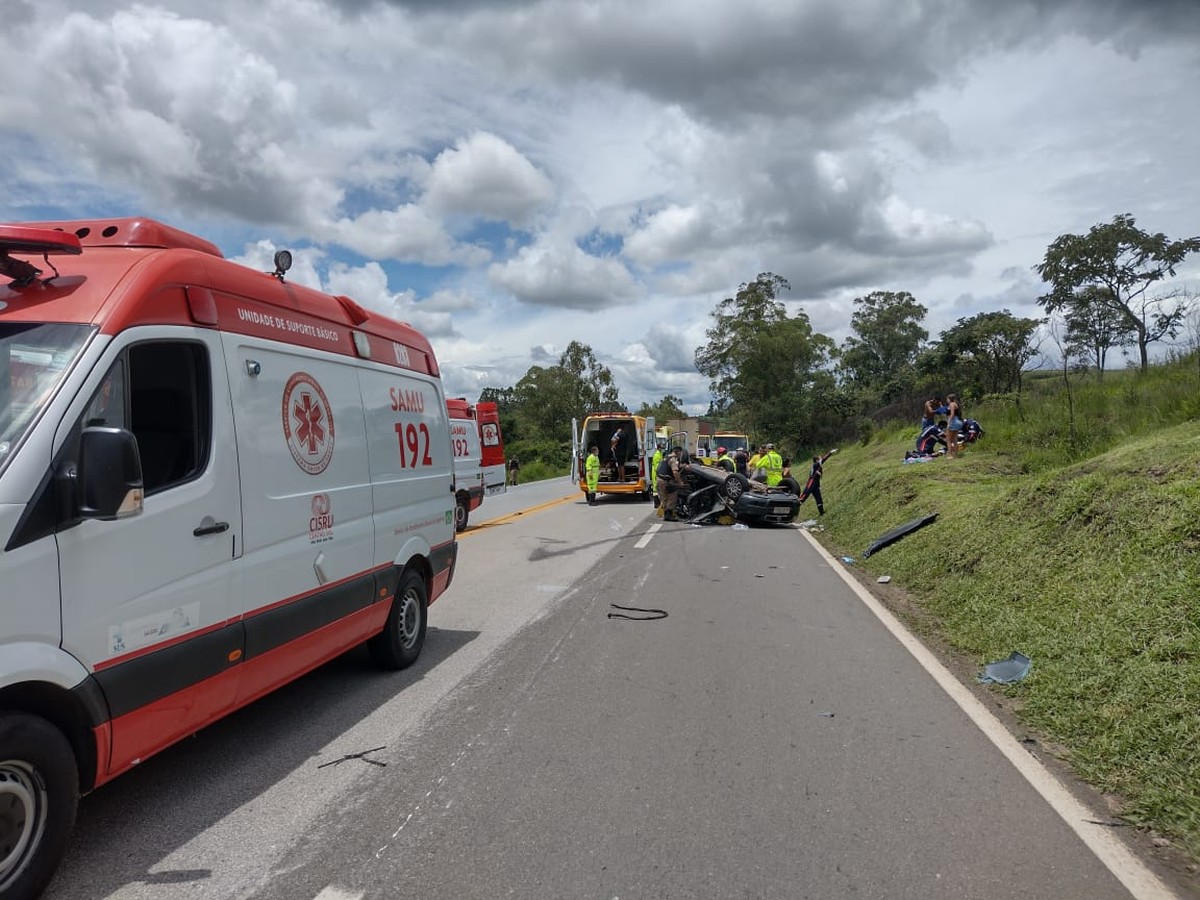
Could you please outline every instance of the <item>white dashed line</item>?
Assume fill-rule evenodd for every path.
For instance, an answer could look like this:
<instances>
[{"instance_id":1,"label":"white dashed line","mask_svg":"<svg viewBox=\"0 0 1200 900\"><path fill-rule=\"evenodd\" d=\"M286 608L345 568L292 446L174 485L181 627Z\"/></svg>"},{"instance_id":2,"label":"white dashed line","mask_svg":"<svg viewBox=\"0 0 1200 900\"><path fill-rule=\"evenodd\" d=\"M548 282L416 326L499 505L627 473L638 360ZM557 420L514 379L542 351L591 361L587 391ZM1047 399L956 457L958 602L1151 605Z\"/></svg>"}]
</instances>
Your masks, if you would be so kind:
<instances>
[{"instance_id":1,"label":"white dashed line","mask_svg":"<svg viewBox=\"0 0 1200 900\"><path fill-rule=\"evenodd\" d=\"M365 892L353 892L331 885L323 889L313 900L362 900L365 896Z\"/></svg>"},{"instance_id":2,"label":"white dashed line","mask_svg":"<svg viewBox=\"0 0 1200 900\"><path fill-rule=\"evenodd\" d=\"M652 538L658 531L662 527L662 523L656 523L650 527L646 534L643 535L635 545L635 549L644 549Z\"/></svg>"}]
</instances>

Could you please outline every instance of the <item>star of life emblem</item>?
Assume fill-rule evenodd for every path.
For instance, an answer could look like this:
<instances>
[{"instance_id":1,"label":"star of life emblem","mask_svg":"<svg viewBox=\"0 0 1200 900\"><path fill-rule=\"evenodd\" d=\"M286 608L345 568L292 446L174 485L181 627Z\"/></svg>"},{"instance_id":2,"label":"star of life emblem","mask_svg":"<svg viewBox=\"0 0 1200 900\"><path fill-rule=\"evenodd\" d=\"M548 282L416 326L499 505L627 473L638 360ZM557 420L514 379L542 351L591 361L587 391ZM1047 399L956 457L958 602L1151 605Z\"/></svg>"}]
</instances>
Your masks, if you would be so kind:
<instances>
[{"instance_id":1,"label":"star of life emblem","mask_svg":"<svg viewBox=\"0 0 1200 900\"><path fill-rule=\"evenodd\" d=\"M309 474L320 474L330 463L334 448L334 424L331 406L323 390L313 377L303 372L297 372L290 377L284 388L282 406L283 429L290 452L297 465Z\"/></svg>"}]
</instances>

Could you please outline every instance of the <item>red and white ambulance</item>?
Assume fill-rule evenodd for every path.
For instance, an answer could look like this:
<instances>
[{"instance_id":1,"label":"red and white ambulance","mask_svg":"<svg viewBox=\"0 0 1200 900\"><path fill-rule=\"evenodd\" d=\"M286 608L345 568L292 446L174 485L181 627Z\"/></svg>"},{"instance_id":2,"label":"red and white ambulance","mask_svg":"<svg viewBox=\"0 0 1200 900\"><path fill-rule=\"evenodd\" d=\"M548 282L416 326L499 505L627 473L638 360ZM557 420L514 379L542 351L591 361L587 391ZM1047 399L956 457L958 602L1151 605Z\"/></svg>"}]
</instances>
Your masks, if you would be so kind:
<instances>
[{"instance_id":1,"label":"red and white ambulance","mask_svg":"<svg viewBox=\"0 0 1200 900\"><path fill-rule=\"evenodd\" d=\"M507 483L507 474L505 454L498 405L494 402L478 402L474 408L481 441L481 466L483 471L485 494L506 493Z\"/></svg>"},{"instance_id":2,"label":"red and white ambulance","mask_svg":"<svg viewBox=\"0 0 1200 900\"><path fill-rule=\"evenodd\" d=\"M460 532L466 528L470 513L478 508L486 495L505 492L506 487L503 445L500 433L498 412L495 403L470 404L465 398L447 398L447 405L455 478L455 529Z\"/></svg>"},{"instance_id":3,"label":"red and white ambulance","mask_svg":"<svg viewBox=\"0 0 1200 900\"><path fill-rule=\"evenodd\" d=\"M452 581L456 559L452 455L446 404L437 362L426 337L353 302L287 282L288 253L277 254L275 273L256 272L226 260L212 243L147 219L0 225L0 898L33 897L45 887L66 845L80 795L116 777L152 754L364 641L380 665L400 669L416 661L426 634L427 608Z\"/></svg>"}]
</instances>

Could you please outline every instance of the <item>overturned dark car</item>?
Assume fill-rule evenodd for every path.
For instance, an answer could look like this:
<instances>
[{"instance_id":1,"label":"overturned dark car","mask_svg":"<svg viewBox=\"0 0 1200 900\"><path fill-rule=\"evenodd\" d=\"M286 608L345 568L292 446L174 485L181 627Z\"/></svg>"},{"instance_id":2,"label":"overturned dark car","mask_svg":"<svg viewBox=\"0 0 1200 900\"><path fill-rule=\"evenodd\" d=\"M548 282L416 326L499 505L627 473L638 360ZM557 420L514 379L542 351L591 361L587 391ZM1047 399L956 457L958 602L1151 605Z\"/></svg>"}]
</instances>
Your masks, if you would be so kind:
<instances>
[{"instance_id":1,"label":"overturned dark car","mask_svg":"<svg viewBox=\"0 0 1200 900\"><path fill-rule=\"evenodd\" d=\"M801 504L796 491L798 486L794 480L788 478L778 486L770 487L719 467L690 463L682 466L680 471L685 485L677 495L675 514L678 519L701 523L718 521L724 515L746 524L789 524L798 517Z\"/></svg>"}]
</instances>

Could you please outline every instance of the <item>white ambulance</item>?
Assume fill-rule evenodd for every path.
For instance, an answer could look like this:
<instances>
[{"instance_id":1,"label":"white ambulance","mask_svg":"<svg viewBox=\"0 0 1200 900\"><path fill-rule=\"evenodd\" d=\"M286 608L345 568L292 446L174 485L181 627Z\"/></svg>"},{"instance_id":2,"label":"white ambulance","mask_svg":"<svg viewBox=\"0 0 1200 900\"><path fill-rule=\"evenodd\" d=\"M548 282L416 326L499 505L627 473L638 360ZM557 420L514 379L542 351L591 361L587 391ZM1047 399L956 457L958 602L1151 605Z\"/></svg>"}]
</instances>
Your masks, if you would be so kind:
<instances>
[{"instance_id":1,"label":"white ambulance","mask_svg":"<svg viewBox=\"0 0 1200 900\"><path fill-rule=\"evenodd\" d=\"M486 487L482 459L482 449L480 435L473 408L464 398L448 398L447 403L456 488L455 503L455 531L462 532L467 526L470 512L478 508L485 497Z\"/></svg>"},{"instance_id":2,"label":"white ambulance","mask_svg":"<svg viewBox=\"0 0 1200 900\"><path fill-rule=\"evenodd\" d=\"M379 664L400 669L416 661L426 634L427 607L450 585L456 561L453 470L446 401L429 341L410 327L286 280L287 253L278 254L275 273L256 272L225 260L212 243L149 219L0 225L0 898L34 897L45 887L66 845L80 796L215 720L365 641Z\"/></svg>"}]
</instances>

